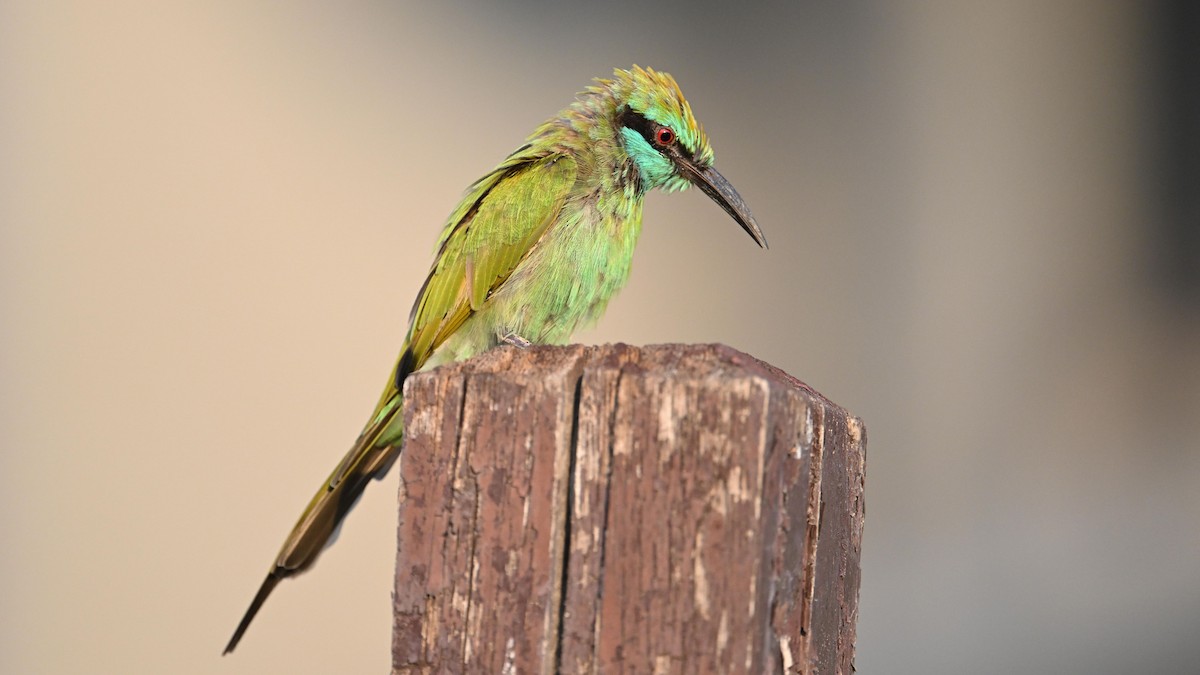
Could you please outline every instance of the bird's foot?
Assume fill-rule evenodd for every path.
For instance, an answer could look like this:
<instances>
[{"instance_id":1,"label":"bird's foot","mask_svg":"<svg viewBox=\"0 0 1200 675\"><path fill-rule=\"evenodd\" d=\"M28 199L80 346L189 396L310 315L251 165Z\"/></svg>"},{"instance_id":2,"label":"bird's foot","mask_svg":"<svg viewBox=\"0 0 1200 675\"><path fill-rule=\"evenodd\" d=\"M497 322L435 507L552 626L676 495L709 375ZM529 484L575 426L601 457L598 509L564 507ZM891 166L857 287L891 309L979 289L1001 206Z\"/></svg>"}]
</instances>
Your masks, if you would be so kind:
<instances>
[{"instance_id":1,"label":"bird's foot","mask_svg":"<svg viewBox=\"0 0 1200 675\"><path fill-rule=\"evenodd\" d=\"M531 342L511 331L501 337L501 342L523 349L527 348L531 346Z\"/></svg>"}]
</instances>

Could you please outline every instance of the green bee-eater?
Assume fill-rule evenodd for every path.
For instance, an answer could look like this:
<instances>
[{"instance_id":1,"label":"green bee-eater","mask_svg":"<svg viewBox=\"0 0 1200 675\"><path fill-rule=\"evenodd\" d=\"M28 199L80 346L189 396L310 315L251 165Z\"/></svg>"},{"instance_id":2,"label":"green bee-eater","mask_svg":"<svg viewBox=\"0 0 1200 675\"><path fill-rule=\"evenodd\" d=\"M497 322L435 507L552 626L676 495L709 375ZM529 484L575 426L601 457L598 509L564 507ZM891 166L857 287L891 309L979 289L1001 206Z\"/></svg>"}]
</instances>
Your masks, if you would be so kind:
<instances>
[{"instance_id":1,"label":"green bee-eater","mask_svg":"<svg viewBox=\"0 0 1200 675\"><path fill-rule=\"evenodd\" d=\"M726 210L759 245L766 248L766 241L750 210L732 186L713 168L714 151L672 76L635 66L630 70L615 70L613 79L598 79L567 108L537 128L528 141L472 186L449 218L438 240L434 263L412 309L407 337L374 412L356 442L322 485L295 526L224 651L231 652L278 581L311 567L371 478L381 478L399 455L403 432L402 385L408 374L444 363L469 358L503 342L517 345L566 343L575 330L595 320L629 276L634 247L640 233L644 196L655 187L671 193L695 184Z\"/></svg>"}]
</instances>

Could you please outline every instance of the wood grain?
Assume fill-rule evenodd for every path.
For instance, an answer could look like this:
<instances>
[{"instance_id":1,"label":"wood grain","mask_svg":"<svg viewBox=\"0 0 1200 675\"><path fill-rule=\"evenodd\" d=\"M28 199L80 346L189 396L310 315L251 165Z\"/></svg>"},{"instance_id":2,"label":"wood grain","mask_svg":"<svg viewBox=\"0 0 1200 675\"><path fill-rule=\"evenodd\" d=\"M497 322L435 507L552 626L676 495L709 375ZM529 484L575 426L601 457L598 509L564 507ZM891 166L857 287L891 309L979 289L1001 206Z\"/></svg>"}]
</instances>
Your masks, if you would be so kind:
<instances>
[{"instance_id":1,"label":"wood grain","mask_svg":"<svg viewBox=\"0 0 1200 675\"><path fill-rule=\"evenodd\" d=\"M412 376L406 384L406 435L402 466L393 653L394 673L852 673L863 517L865 437L861 422L796 379L743 353L719 345L611 347L499 348L476 359Z\"/></svg>"}]
</instances>

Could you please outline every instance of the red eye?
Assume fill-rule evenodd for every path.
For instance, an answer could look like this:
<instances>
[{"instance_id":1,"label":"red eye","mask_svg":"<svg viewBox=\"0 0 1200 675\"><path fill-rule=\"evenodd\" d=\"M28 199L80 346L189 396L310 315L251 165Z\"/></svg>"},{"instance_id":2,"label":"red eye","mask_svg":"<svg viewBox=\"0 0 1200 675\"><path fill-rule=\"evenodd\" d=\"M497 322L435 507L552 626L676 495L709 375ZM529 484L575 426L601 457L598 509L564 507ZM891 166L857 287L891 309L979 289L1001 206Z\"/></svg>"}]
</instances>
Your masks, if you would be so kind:
<instances>
[{"instance_id":1,"label":"red eye","mask_svg":"<svg viewBox=\"0 0 1200 675\"><path fill-rule=\"evenodd\" d=\"M669 127L660 127L655 133L655 143L661 146L667 146L672 144L676 138L675 133Z\"/></svg>"}]
</instances>

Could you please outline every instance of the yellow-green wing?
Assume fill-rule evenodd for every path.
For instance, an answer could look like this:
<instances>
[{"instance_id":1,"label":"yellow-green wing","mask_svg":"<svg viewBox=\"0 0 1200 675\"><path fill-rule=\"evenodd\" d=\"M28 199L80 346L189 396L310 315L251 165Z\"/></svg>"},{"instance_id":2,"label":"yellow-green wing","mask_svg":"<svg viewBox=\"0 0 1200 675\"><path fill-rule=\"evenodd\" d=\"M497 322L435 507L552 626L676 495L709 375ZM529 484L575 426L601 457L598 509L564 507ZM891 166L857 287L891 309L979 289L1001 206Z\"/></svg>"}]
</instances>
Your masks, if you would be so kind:
<instances>
[{"instance_id":1,"label":"yellow-green wing","mask_svg":"<svg viewBox=\"0 0 1200 675\"><path fill-rule=\"evenodd\" d=\"M405 375L420 368L431 354L504 283L557 217L576 178L576 161L564 155L529 156L527 146L510 157L505 163L473 185L445 227L440 240L438 256L414 306L408 339L369 424L316 494L289 535L273 565L226 648L226 653L233 650L263 603L279 581L311 566L372 478L381 477L399 454L401 396L399 388Z\"/></svg>"},{"instance_id":2,"label":"yellow-green wing","mask_svg":"<svg viewBox=\"0 0 1200 675\"><path fill-rule=\"evenodd\" d=\"M405 377L420 368L436 348L458 329L504 282L555 220L577 176L577 164L571 157L557 153L534 153L529 146L524 146L491 172L474 183L448 220L439 238L435 261L412 307L408 336L381 395L364 435L395 413L391 408Z\"/></svg>"},{"instance_id":3,"label":"yellow-green wing","mask_svg":"<svg viewBox=\"0 0 1200 675\"><path fill-rule=\"evenodd\" d=\"M330 477L327 490L332 491L350 476L378 476L396 459L388 447L398 438L400 426L393 423L401 411L400 388L405 377L423 365L431 353L468 319L509 276L555 220L576 178L576 162L562 154L522 156L518 152L489 174L475 183L453 214L440 239L437 258L415 302L407 340L367 427ZM319 493L308 511L321 511L317 502L323 497Z\"/></svg>"},{"instance_id":4,"label":"yellow-green wing","mask_svg":"<svg viewBox=\"0 0 1200 675\"><path fill-rule=\"evenodd\" d=\"M513 157L475 184L456 211L441 238L438 256L414 306L408 339L369 423L310 504L276 562L281 569L302 569L311 563L371 477L379 477L395 459L397 452L391 446L399 435L398 417L402 408L399 387L407 374L420 368L432 352L450 336L506 280L556 218L576 177L576 164L572 158L558 154L529 158Z\"/></svg>"},{"instance_id":5,"label":"yellow-green wing","mask_svg":"<svg viewBox=\"0 0 1200 675\"><path fill-rule=\"evenodd\" d=\"M400 387L405 376L421 367L432 352L480 308L490 294L500 287L555 220L576 178L576 162L568 156L555 154L524 158L515 152L505 163L473 185L442 234L437 257L414 305L408 339L369 423L328 480L326 493L318 493L301 522L315 518L324 510L320 504L352 476L364 485L367 478L380 476L395 459L396 454L389 446L398 439L400 426L393 423L401 411ZM316 551L286 547L280 562L315 557ZM358 493L362 488L355 485L346 491Z\"/></svg>"},{"instance_id":6,"label":"yellow-green wing","mask_svg":"<svg viewBox=\"0 0 1200 675\"><path fill-rule=\"evenodd\" d=\"M437 260L414 306L407 347L412 352L413 370L419 369L432 352L451 335L503 284L555 220L576 178L577 168L574 159L563 155L549 155L525 161L505 163L473 192L456 213L457 219L443 235Z\"/></svg>"}]
</instances>

